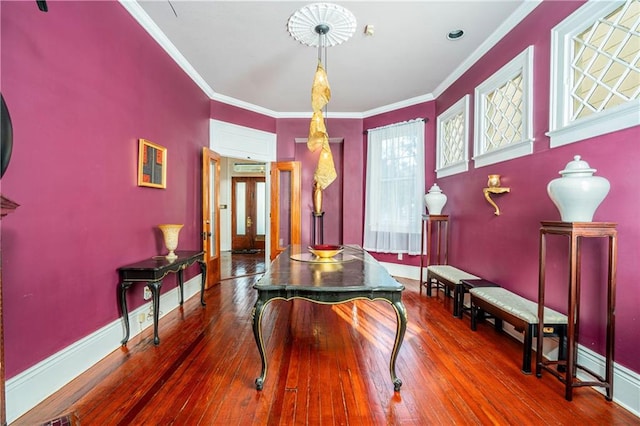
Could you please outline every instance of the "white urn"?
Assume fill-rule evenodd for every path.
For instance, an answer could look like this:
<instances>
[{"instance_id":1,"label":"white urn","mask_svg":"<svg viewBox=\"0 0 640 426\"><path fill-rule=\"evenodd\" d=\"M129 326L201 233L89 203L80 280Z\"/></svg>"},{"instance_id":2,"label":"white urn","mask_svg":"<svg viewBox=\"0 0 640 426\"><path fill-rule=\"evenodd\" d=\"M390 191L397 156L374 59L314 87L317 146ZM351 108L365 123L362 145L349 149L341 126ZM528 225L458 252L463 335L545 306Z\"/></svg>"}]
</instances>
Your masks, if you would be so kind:
<instances>
[{"instance_id":1,"label":"white urn","mask_svg":"<svg viewBox=\"0 0 640 426\"><path fill-rule=\"evenodd\" d=\"M587 162L581 160L581 156L577 155L566 165L565 169L559 172L563 176L548 183L547 190L549 196L559 210L562 222L591 222L596 210L609 192L610 184L606 178L593 175L596 170L591 168Z\"/></svg>"},{"instance_id":2,"label":"white urn","mask_svg":"<svg viewBox=\"0 0 640 426\"><path fill-rule=\"evenodd\" d=\"M440 215L442 212L442 210L447 201L447 197L442 191L435 182L424 197L425 204L429 215Z\"/></svg>"}]
</instances>

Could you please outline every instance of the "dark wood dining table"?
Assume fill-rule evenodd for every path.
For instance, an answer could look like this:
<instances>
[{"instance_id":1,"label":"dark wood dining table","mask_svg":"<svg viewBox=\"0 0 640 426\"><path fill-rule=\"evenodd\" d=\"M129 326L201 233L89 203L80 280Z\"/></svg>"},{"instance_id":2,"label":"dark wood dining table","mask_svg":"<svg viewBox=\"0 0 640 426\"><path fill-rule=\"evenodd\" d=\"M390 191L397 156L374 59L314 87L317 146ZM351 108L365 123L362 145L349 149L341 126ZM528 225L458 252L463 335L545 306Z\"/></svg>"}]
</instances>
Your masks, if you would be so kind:
<instances>
[{"instance_id":1,"label":"dark wood dining table","mask_svg":"<svg viewBox=\"0 0 640 426\"><path fill-rule=\"evenodd\" d=\"M396 281L381 264L359 246L344 246L344 251L330 259L321 259L310 253L307 248L299 245L294 245L289 247L272 262L268 270L254 286L259 294L252 313L253 331L260 355L262 364L261 374L255 381L256 388L262 391L267 371L267 363L261 323L265 307L272 301L300 299L322 304L338 304L360 299L365 299L373 301L380 300L387 302L393 306L397 319L396 334L389 365L390 376L395 390L399 392L402 382L396 375L396 360L406 331L407 319L406 309L401 299L404 286Z\"/></svg>"}]
</instances>

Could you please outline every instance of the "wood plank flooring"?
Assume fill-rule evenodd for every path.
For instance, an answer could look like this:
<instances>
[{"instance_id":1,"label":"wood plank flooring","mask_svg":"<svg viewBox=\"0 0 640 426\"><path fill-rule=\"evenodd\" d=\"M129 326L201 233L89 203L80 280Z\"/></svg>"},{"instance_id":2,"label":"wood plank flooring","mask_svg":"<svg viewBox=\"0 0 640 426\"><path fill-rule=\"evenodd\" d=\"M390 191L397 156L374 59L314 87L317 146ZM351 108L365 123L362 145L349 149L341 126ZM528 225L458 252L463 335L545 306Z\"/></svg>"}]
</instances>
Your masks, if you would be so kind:
<instances>
[{"instance_id":1,"label":"wood plank flooring","mask_svg":"<svg viewBox=\"0 0 640 426\"><path fill-rule=\"evenodd\" d=\"M12 424L17 425L40 425L64 415L73 415L81 425L449 425L453 424L588 425L640 424L640 419L588 387L576 389L573 402L565 401L562 384L548 373L540 379L520 372L522 345L505 334L496 333L490 324L480 324L477 332L471 332L468 318L457 320L439 299L419 295L418 281L398 279L407 286L403 296L410 322L397 361L397 374L404 381L400 392L394 392L389 373L389 358L396 328L394 309L385 302L356 301L338 305L321 305L302 300L271 302L265 310L263 324L268 366L263 392L255 389L254 381L260 372L260 359L253 336L251 313L257 295L251 287L260 275L225 280L206 291L207 307L200 307L197 295L184 303L184 307L166 314L160 321L161 345L154 347L151 327L131 340L127 346L117 350Z\"/></svg>"}]
</instances>

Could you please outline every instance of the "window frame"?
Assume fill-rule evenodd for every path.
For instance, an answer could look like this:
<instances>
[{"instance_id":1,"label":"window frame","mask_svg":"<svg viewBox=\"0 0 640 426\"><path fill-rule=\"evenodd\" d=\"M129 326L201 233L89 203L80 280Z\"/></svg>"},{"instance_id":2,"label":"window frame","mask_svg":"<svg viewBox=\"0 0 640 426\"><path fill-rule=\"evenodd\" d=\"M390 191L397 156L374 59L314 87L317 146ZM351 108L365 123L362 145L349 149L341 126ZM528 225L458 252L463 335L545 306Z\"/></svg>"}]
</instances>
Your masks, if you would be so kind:
<instances>
[{"instance_id":1,"label":"window frame","mask_svg":"<svg viewBox=\"0 0 640 426\"><path fill-rule=\"evenodd\" d=\"M444 112L437 117L437 131L436 154L436 172L437 178L440 178L468 171L469 167L469 117L470 95L468 93L451 106ZM459 114L463 114L464 129L462 139L463 159L458 162L442 166L444 146L448 141L444 140L444 133L443 128L448 122Z\"/></svg>"},{"instance_id":2,"label":"window frame","mask_svg":"<svg viewBox=\"0 0 640 426\"><path fill-rule=\"evenodd\" d=\"M532 44L478 86L475 89L474 114L474 166L477 168L532 154L533 150L533 70L534 48ZM486 111L486 99L489 94L515 77L522 73L522 132L520 141L489 152L484 152L484 137L485 125L484 118Z\"/></svg>"},{"instance_id":3,"label":"window frame","mask_svg":"<svg viewBox=\"0 0 640 426\"><path fill-rule=\"evenodd\" d=\"M420 252L421 228L421 215L424 211L425 175L425 119L415 119L367 130L367 145L365 185L364 225L363 234L363 246L367 251L386 253L404 253L417 256ZM384 182L380 161L382 144L384 140L394 140L386 135L377 132L393 128L397 129L405 125L415 125L415 133L406 132L402 135L392 135L396 137L415 139L415 175L409 181L416 183L410 204L404 205L409 211L408 219L401 223L396 221L380 221L381 217L380 211L390 209L390 205L397 210L402 206L391 201L396 194L387 194L378 187Z\"/></svg>"},{"instance_id":4,"label":"window frame","mask_svg":"<svg viewBox=\"0 0 640 426\"><path fill-rule=\"evenodd\" d=\"M570 66L573 56L572 37L579 34L592 25L598 19L609 14L625 3L624 0L614 1L591 1L582 6L551 30L551 66L549 120L549 130L546 134L550 139L550 147L554 148L597 136L640 125L640 99L633 100L609 109L598 112L571 122L569 120L570 84L565 83L570 81L571 70Z\"/></svg>"}]
</instances>

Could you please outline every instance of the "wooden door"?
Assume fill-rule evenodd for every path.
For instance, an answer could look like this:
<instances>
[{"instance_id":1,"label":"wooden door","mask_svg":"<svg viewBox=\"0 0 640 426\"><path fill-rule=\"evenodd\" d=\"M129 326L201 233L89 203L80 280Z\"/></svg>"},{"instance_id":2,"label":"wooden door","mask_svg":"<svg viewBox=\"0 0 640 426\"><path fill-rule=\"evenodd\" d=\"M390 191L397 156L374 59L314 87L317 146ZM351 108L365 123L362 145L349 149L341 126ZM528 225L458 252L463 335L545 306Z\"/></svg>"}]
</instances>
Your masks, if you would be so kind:
<instances>
[{"instance_id":1,"label":"wooden door","mask_svg":"<svg viewBox=\"0 0 640 426\"><path fill-rule=\"evenodd\" d=\"M278 162L271 163L271 176L270 235L270 255L272 260L290 245L301 243L301 163L296 161Z\"/></svg>"},{"instance_id":2,"label":"wooden door","mask_svg":"<svg viewBox=\"0 0 640 426\"><path fill-rule=\"evenodd\" d=\"M232 251L243 251L264 250L265 246L266 226L266 186L264 177L232 177Z\"/></svg>"},{"instance_id":3,"label":"wooden door","mask_svg":"<svg viewBox=\"0 0 640 426\"><path fill-rule=\"evenodd\" d=\"M202 232L204 256L207 267L206 288L207 288L220 281L220 215L219 204L220 182L220 155L213 151L203 147L202 164Z\"/></svg>"}]
</instances>

